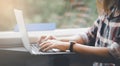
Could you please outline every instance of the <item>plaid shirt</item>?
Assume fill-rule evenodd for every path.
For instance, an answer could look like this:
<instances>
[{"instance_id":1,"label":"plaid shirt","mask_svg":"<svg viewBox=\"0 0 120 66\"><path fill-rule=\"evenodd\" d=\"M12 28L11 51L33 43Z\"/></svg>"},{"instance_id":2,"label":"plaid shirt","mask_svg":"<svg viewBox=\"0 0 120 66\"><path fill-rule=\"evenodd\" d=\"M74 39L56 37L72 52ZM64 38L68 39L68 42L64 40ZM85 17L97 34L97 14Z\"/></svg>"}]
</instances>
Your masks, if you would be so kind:
<instances>
[{"instance_id":1,"label":"plaid shirt","mask_svg":"<svg viewBox=\"0 0 120 66\"><path fill-rule=\"evenodd\" d=\"M109 48L109 52L114 58L119 59L120 59L120 15L117 14L117 16L114 14L116 14L115 9L113 12L109 17L105 15L103 16L98 17L98 18L95 22L93 26L92 28L91 26L91 28L86 34L87 37L84 39L87 39L87 43L91 44L97 47L105 47ZM115 64L109 63L95 63L92 65L97 66L115 66Z\"/></svg>"}]
</instances>

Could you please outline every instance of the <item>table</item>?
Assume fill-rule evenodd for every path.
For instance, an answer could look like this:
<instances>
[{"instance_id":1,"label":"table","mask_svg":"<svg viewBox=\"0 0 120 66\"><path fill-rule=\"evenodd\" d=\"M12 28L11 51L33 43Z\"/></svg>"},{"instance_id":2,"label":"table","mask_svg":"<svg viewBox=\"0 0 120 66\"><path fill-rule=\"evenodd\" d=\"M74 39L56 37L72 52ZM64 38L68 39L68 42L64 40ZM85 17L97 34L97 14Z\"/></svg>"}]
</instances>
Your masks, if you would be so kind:
<instances>
[{"instance_id":1,"label":"table","mask_svg":"<svg viewBox=\"0 0 120 66\"><path fill-rule=\"evenodd\" d=\"M9 48L9 50L7 49L8 50L3 49L5 50L0 50L0 65L5 66L92 66L92 65L88 60L87 62L87 58L81 55L76 54L72 54L66 55L65 54L59 55L32 55L28 52L24 50L21 51L21 49L19 52L18 49L20 49L20 48L16 48L12 49ZM15 49L17 49L18 50L17 51L12 51Z\"/></svg>"}]
</instances>

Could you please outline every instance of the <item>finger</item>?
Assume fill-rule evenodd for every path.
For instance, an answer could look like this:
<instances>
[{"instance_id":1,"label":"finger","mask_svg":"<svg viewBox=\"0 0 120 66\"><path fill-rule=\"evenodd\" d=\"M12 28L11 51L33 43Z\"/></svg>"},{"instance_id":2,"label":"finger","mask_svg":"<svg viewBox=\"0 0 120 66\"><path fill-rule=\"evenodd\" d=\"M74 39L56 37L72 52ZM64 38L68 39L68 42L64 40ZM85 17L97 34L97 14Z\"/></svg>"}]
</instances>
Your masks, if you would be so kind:
<instances>
[{"instance_id":1,"label":"finger","mask_svg":"<svg viewBox=\"0 0 120 66\"><path fill-rule=\"evenodd\" d=\"M55 36L50 36L50 37L51 40L55 40L56 39Z\"/></svg>"},{"instance_id":2,"label":"finger","mask_svg":"<svg viewBox=\"0 0 120 66\"><path fill-rule=\"evenodd\" d=\"M49 43L47 43L42 46L40 48L41 51L50 46L52 44Z\"/></svg>"},{"instance_id":3,"label":"finger","mask_svg":"<svg viewBox=\"0 0 120 66\"><path fill-rule=\"evenodd\" d=\"M41 41L43 42L46 41L50 39L50 36L48 36L44 38L45 39Z\"/></svg>"},{"instance_id":4,"label":"finger","mask_svg":"<svg viewBox=\"0 0 120 66\"><path fill-rule=\"evenodd\" d=\"M40 47L49 42L47 41L45 41L40 44L39 45Z\"/></svg>"},{"instance_id":5,"label":"finger","mask_svg":"<svg viewBox=\"0 0 120 66\"><path fill-rule=\"evenodd\" d=\"M47 36L41 36L37 41L38 44L41 44L42 42L46 37Z\"/></svg>"},{"instance_id":6,"label":"finger","mask_svg":"<svg viewBox=\"0 0 120 66\"><path fill-rule=\"evenodd\" d=\"M41 46L45 44L46 43L50 43L51 42L47 37L44 41L43 40L41 44L38 44Z\"/></svg>"},{"instance_id":7,"label":"finger","mask_svg":"<svg viewBox=\"0 0 120 66\"><path fill-rule=\"evenodd\" d=\"M38 44L40 44L41 43L39 39L35 42Z\"/></svg>"},{"instance_id":8,"label":"finger","mask_svg":"<svg viewBox=\"0 0 120 66\"><path fill-rule=\"evenodd\" d=\"M45 44L40 47L40 50L42 50L48 47L49 46L51 45L48 43Z\"/></svg>"},{"instance_id":9,"label":"finger","mask_svg":"<svg viewBox=\"0 0 120 66\"><path fill-rule=\"evenodd\" d=\"M47 36L44 40L45 41L54 39L54 37L50 35L51 36Z\"/></svg>"},{"instance_id":10,"label":"finger","mask_svg":"<svg viewBox=\"0 0 120 66\"><path fill-rule=\"evenodd\" d=\"M53 48L52 44L51 46L46 47L48 48L43 49L44 53L45 52L52 49Z\"/></svg>"}]
</instances>

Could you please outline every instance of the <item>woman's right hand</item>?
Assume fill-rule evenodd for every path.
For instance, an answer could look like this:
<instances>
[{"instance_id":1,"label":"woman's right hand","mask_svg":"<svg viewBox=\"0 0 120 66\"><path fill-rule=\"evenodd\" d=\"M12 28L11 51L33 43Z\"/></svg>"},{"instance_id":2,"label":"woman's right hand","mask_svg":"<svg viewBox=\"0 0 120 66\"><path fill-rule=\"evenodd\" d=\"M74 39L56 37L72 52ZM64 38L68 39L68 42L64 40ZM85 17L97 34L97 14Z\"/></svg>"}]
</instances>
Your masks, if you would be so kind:
<instances>
[{"instance_id":1,"label":"woman's right hand","mask_svg":"<svg viewBox=\"0 0 120 66\"><path fill-rule=\"evenodd\" d=\"M42 37L38 38L37 43L40 44L45 41L50 40L56 40L56 37L51 35L47 36L40 36Z\"/></svg>"}]
</instances>

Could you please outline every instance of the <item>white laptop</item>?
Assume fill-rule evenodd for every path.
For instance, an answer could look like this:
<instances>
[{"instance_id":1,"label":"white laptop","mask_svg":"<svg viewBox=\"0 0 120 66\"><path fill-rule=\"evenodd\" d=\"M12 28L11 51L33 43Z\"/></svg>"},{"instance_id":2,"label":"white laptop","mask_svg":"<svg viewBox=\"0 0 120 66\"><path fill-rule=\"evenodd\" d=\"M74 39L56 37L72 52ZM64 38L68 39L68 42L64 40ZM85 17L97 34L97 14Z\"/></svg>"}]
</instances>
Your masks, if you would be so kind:
<instances>
[{"instance_id":1,"label":"white laptop","mask_svg":"<svg viewBox=\"0 0 120 66\"><path fill-rule=\"evenodd\" d=\"M16 19L18 26L21 37L23 43L25 48L32 54L39 55L39 54L43 55L50 54L71 54L71 52L67 51L69 52L61 52L56 49L53 49L46 52L39 51L40 47L39 48L38 44L30 44L30 43L27 31L25 25L23 17L23 13L22 10L14 9L14 11Z\"/></svg>"}]
</instances>

